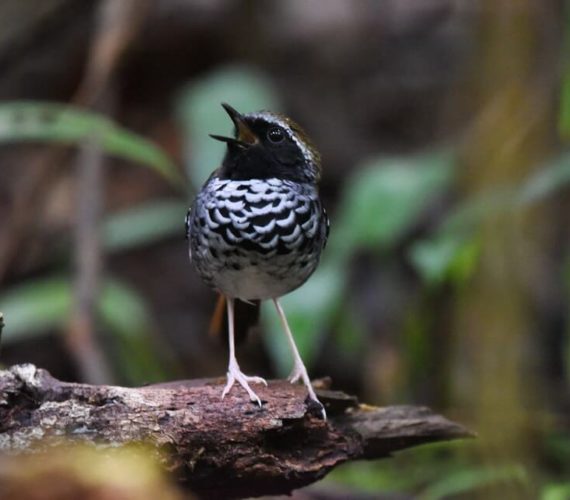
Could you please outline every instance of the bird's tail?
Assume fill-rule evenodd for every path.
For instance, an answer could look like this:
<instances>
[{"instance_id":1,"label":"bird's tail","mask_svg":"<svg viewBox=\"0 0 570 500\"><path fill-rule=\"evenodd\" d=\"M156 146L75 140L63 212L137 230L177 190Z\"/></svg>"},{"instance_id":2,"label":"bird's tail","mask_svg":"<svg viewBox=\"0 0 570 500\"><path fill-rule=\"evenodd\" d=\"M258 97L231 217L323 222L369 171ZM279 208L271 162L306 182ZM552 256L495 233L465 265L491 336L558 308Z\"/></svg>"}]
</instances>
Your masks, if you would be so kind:
<instances>
[{"instance_id":1,"label":"bird's tail","mask_svg":"<svg viewBox=\"0 0 570 500\"><path fill-rule=\"evenodd\" d=\"M259 323L260 311L260 301L258 300L247 302L235 298L234 305L234 321L235 327L234 334L236 346L246 339L249 331ZM220 294L210 323L209 334L227 343L228 333L228 325L226 311L226 299L224 295Z\"/></svg>"}]
</instances>

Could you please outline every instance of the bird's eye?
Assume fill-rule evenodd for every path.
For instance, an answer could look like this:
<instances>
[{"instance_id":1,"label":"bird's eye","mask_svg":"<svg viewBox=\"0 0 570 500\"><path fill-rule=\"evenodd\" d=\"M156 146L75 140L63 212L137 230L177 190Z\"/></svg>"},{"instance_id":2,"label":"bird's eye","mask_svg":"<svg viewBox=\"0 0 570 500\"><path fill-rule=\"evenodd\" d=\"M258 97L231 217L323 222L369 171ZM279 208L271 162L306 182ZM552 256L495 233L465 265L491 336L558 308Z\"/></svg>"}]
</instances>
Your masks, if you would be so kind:
<instances>
[{"instance_id":1,"label":"bird's eye","mask_svg":"<svg viewBox=\"0 0 570 500\"><path fill-rule=\"evenodd\" d=\"M267 134L268 139L273 143L279 143L283 141L285 137L283 131L279 128L275 127L271 127L273 128L270 128Z\"/></svg>"}]
</instances>

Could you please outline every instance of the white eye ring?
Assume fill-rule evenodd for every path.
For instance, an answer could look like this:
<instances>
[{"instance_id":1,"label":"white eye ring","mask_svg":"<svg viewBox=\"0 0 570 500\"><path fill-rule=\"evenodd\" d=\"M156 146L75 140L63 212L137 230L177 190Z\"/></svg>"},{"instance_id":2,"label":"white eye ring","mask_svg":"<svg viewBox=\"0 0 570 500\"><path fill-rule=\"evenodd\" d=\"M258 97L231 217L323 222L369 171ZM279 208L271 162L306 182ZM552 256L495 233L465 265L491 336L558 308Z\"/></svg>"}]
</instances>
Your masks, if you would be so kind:
<instances>
[{"instance_id":1,"label":"white eye ring","mask_svg":"<svg viewBox=\"0 0 570 500\"><path fill-rule=\"evenodd\" d=\"M285 137L285 136L284 132L279 128L277 127L273 127L268 130L267 135L267 137L271 143L279 143L283 141Z\"/></svg>"}]
</instances>

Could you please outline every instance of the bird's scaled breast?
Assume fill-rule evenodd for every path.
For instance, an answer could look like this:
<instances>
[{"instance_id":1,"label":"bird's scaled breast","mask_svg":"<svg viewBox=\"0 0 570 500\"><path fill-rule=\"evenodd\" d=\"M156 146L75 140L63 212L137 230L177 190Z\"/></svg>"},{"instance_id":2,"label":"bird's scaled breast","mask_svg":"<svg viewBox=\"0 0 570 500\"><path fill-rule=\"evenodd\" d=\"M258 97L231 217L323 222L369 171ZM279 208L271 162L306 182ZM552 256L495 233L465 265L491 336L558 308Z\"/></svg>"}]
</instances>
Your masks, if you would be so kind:
<instances>
[{"instance_id":1,"label":"bird's scaled breast","mask_svg":"<svg viewBox=\"0 0 570 500\"><path fill-rule=\"evenodd\" d=\"M301 285L312 273L316 267L326 236L323 221L324 214L316 190L313 186L278 179L233 181L214 178L202 189L192 209L190 225L190 240L192 260L199 274L212 286L233 297L248 299L263 299L277 297L291 291Z\"/></svg>"}]
</instances>

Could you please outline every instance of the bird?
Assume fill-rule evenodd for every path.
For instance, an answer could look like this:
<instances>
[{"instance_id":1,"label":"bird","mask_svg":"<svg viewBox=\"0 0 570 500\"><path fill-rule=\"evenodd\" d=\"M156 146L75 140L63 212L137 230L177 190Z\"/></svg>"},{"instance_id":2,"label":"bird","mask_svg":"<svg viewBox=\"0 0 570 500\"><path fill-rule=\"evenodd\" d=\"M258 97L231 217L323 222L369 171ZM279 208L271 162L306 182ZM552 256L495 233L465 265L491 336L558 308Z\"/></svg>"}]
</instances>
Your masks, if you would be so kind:
<instances>
[{"instance_id":1,"label":"bird","mask_svg":"<svg viewBox=\"0 0 570 500\"><path fill-rule=\"evenodd\" d=\"M316 396L279 299L304 284L316 269L329 235L330 221L320 198L318 187L321 176L321 156L302 128L288 117L276 112L261 111L242 114L228 104L221 103L234 125L234 137L209 134L212 138L226 144L227 149L220 167L214 170L197 195L186 215L185 223L191 263L199 276L207 285L221 293L225 299L227 311L229 358L226 383L222 392L222 400L237 382L247 393L250 399L261 407L263 403L250 384L268 384L262 377L245 375L241 370L235 354L235 318L236 304L247 304L256 309L262 301L270 301L274 304L293 356L293 369L288 379L291 383L304 382L309 398L319 405L322 417L326 420L325 408Z\"/></svg>"}]
</instances>

